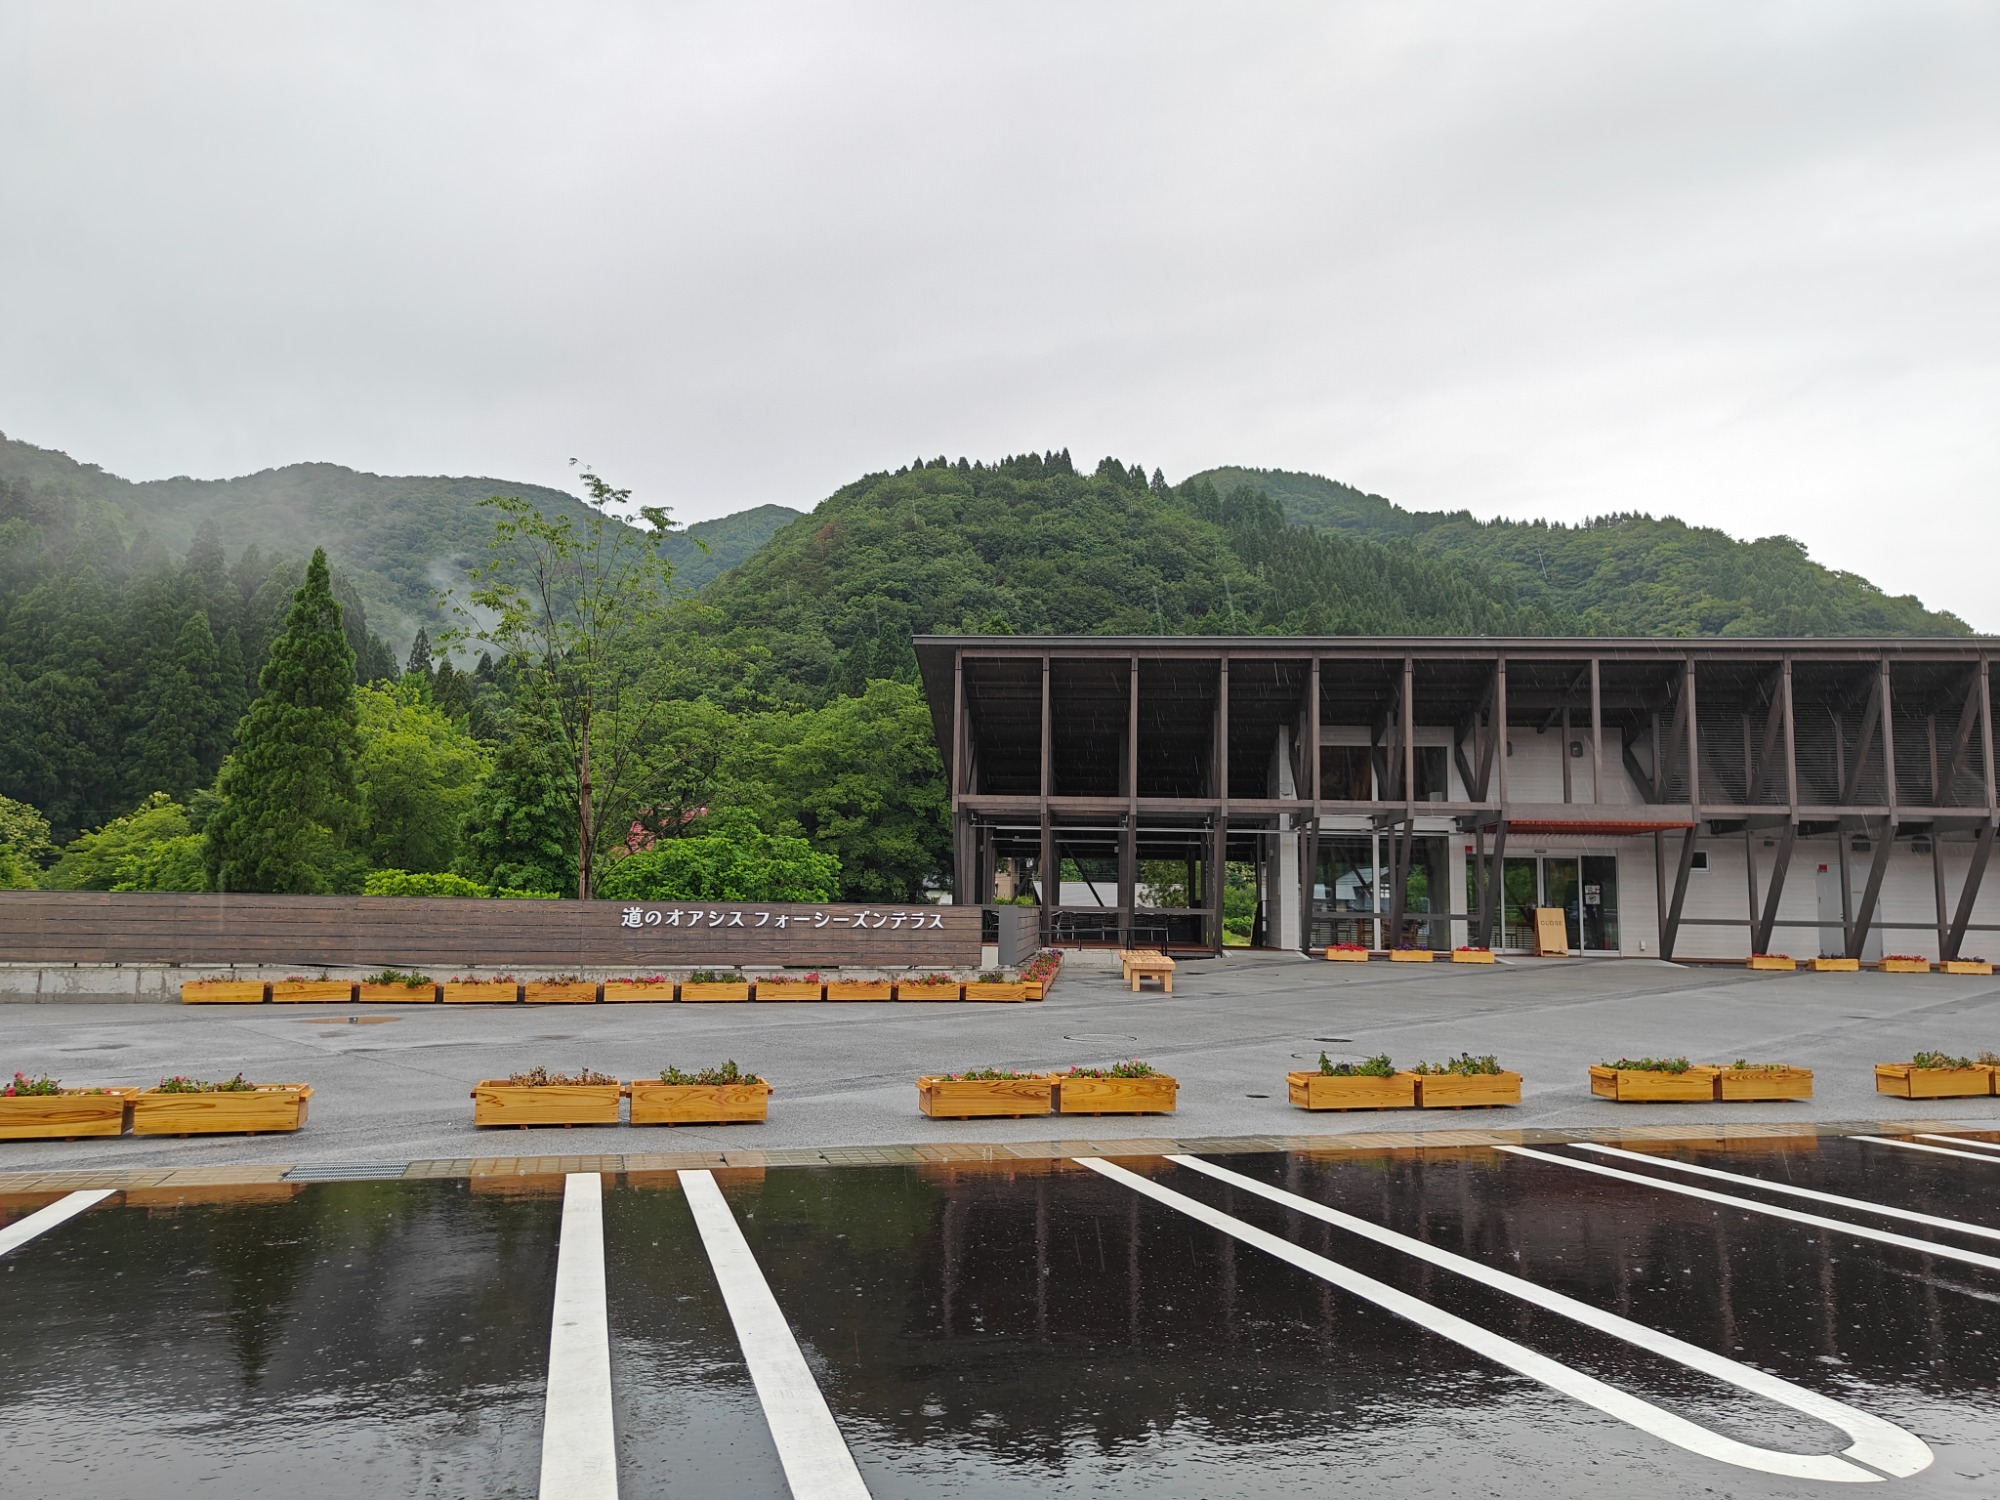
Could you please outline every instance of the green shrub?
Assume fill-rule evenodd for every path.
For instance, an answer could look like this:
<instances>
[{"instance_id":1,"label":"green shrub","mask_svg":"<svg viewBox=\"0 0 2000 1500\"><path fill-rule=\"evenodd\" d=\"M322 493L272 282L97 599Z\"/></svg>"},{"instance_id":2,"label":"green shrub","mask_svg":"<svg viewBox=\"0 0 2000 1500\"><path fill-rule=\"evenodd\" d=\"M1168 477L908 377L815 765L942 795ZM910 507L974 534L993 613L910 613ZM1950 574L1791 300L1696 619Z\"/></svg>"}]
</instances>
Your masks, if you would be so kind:
<instances>
[{"instance_id":1,"label":"green shrub","mask_svg":"<svg viewBox=\"0 0 2000 1500\"><path fill-rule=\"evenodd\" d=\"M769 836L748 827L730 834L666 839L605 869L598 878L596 894L605 899L628 901L746 901L811 903L837 900L841 889L841 865L835 856L817 851L804 838Z\"/></svg>"},{"instance_id":2,"label":"green shrub","mask_svg":"<svg viewBox=\"0 0 2000 1500\"><path fill-rule=\"evenodd\" d=\"M1333 1063L1324 1051L1319 1055L1319 1073L1324 1076L1353 1076L1392 1077L1396 1070L1389 1054L1377 1054L1359 1063Z\"/></svg>"},{"instance_id":3,"label":"green shrub","mask_svg":"<svg viewBox=\"0 0 2000 1500\"><path fill-rule=\"evenodd\" d=\"M670 1085L717 1085L740 1084L753 1085L763 1081L757 1074L740 1072L734 1060L728 1060L722 1066L702 1069L692 1072L685 1072L670 1066L660 1072L660 1082Z\"/></svg>"}]
</instances>

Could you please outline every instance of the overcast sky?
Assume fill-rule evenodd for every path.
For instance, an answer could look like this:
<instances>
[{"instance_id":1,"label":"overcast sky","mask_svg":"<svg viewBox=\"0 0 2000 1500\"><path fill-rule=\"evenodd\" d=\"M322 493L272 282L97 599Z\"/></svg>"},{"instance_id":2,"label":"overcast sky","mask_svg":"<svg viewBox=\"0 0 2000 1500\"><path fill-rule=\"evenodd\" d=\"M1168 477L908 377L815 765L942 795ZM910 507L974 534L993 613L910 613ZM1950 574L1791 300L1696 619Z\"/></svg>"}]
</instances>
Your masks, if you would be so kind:
<instances>
[{"instance_id":1,"label":"overcast sky","mask_svg":"<svg viewBox=\"0 0 2000 1500\"><path fill-rule=\"evenodd\" d=\"M811 4L189 3L8 0L0 8L0 430L136 477L233 475L309 458L385 473L473 473L568 485L572 455L689 521L771 501L806 509L846 480L923 455L984 456L1063 446L1185 474L1221 462L1318 471L1417 507L1558 520L1633 508L1805 542L1815 556L2000 631L2000 4L1905 1L1290 4Z\"/></svg>"}]
</instances>

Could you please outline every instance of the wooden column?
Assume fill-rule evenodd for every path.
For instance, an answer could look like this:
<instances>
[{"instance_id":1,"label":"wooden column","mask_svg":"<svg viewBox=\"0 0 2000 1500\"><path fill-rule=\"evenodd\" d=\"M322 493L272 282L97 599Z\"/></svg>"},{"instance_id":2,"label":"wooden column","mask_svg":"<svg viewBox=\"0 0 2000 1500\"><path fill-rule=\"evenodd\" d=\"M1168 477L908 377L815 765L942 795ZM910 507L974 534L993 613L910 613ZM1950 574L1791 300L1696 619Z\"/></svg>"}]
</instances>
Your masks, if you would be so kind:
<instances>
[{"instance_id":1,"label":"wooden column","mask_svg":"<svg viewBox=\"0 0 2000 1500\"><path fill-rule=\"evenodd\" d=\"M1043 893L1042 916L1044 944L1052 943L1061 895L1061 876L1053 829L1050 799L1052 792L1052 729L1051 656L1045 652L1041 659L1040 729L1039 818L1040 851L1038 862Z\"/></svg>"},{"instance_id":2,"label":"wooden column","mask_svg":"<svg viewBox=\"0 0 2000 1500\"><path fill-rule=\"evenodd\" d=\"M1211 859L1212 874L1209 895L1212 925L1212 946L1218 954L1224 946L1224 890L1226 883L1229 772L1229 709L1230 687L1229 657L1225 653L1219 657L1213 758L1216 796Z\"/></svg>"},{"instance_id":3,"label":"wooden column","mask_svg":"<svg viewBox=\"0 0 2000 1500\"><path fill-rule=\"evenodd\" d=\"M1590 662L1592 773L1593 803L1601 804L1604 800L1602 742L1601 674L1599 658L1593 657Z\"/></svg>"},{"instance_id":4,"label":"wooden column","mask_svg":"<svg viewBox=\"0 0 2000 1500\"><path fill-rule=\"evenodd\" d=\"M1128 692L1123 777L1127 806L1121 829L1119 864L1119 922L1126 946L1134 945L1132 934L1136 921L1138 802L1139 660L1135 654L1128 659Z\"/></svg>"}]
</instances>

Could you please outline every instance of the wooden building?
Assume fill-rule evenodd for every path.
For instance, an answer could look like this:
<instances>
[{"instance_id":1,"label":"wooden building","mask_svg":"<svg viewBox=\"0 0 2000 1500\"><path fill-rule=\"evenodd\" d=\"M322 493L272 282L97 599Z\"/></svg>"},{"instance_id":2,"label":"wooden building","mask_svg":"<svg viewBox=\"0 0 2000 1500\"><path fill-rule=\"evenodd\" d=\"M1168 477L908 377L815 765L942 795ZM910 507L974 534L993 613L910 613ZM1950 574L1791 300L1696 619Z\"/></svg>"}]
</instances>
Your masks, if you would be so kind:
<instances>
[{"instance_id":1,"label":"wooden building","mask_svg":"<svg viewBox=\"0 0 2000 1500\"><path fill-rule=\"evenodd\" d=\"M1750 953L1959 956L2000 926L2000 907L1980 897L2000 818L1995 785L1990 639L1612 639L927 636L913 642L950 781L957 899L986 904L1013 890L1040 898L1045 941L1220 946L1227 885L1254 890L1251 940L1272 947L1529 947L1531 908L1563 908L1574 952L1738 959Z\"/></svg>"}]
</instances>

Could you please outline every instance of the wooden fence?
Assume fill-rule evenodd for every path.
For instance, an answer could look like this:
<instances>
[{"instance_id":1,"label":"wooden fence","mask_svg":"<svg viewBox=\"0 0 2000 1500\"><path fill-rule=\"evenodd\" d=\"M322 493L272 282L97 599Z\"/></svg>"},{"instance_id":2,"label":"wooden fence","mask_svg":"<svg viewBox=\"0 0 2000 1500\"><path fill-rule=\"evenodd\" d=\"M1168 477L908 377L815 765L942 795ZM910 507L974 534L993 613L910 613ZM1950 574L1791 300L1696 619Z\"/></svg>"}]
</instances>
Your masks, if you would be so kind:
<instances>
[{"instance_id":1,"label":"wooden fence","mask_svg":"<svg viewBox=\"0 0 2000 1500\"><path fill-rule=\"evenodd\" d=\"M778 966L887 968L972 966L980 962L980 909L909 904L819 906L767 903L642 902L22 891L0 893L0 962L343 966L649 968Z\"/></svg>"}]
</instances>

